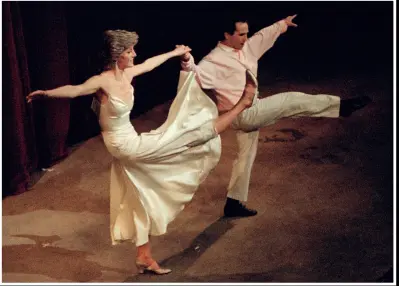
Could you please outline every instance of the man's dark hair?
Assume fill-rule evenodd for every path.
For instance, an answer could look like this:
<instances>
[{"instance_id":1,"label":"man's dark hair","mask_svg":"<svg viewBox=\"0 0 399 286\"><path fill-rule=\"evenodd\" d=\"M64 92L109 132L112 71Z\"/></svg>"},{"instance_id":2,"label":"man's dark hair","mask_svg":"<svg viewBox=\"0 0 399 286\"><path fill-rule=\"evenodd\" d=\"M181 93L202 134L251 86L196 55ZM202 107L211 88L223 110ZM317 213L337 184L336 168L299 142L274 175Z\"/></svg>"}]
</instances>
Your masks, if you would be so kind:
<instances>
[{"instance_id":1,"label":"man's dark hair","mask_svg":"<svg viewBox=\"0 0 399 286\"><path fill-rule=\"evenodd\" d=\"M225 19L221 19L222 23L220 23L222 35L226 32L231 35L233 35L236 29L236 25L235 24L239 22L246 23L248 23L247 22L246 18L242 17L226 17Z\"/></svg>"}]
</instances>

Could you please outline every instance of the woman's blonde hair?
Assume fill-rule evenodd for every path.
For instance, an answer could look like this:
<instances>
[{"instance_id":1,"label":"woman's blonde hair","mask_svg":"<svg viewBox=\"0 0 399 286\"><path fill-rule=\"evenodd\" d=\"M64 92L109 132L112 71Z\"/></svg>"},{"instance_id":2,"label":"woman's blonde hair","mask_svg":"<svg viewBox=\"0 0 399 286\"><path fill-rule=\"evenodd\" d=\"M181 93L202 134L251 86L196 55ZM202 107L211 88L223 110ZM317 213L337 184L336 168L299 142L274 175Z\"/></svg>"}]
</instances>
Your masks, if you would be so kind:
<instances>
[{"instance_id":1,"label":"woman's blonde hair","mask_svg":"<svg viewBox=\"0 0 399 286\"><path fill-rule=\"evenodd\" d=\"M124 30L108 30L104 32L104 39L105 43L104 52L105 69L111 69L113 65L118 59L121 54L127 49L137 44L139 38L136 32L131 32Z\"/></svg>"}]
</instances>

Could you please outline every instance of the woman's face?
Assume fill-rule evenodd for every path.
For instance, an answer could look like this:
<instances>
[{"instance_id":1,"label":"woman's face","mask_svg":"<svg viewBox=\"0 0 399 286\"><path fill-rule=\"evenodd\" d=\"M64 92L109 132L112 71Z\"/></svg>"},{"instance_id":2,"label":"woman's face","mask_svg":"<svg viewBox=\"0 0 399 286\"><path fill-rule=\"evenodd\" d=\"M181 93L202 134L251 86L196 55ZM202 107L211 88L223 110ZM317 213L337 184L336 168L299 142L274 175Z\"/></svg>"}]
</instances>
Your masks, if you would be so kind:
<instances>
[{"instance_id":1,"label":"woman's face","mask_svg":"<svg viewBox=\"0 0 399 286\"><path fill-rule=\"evenodd\" d=\"M118 60L118 65L120 69L123 69L131 67L134 65L133 61L136 56L133 46L131 46L123 52L120 56Z\"/></svg>"}]
</instances>

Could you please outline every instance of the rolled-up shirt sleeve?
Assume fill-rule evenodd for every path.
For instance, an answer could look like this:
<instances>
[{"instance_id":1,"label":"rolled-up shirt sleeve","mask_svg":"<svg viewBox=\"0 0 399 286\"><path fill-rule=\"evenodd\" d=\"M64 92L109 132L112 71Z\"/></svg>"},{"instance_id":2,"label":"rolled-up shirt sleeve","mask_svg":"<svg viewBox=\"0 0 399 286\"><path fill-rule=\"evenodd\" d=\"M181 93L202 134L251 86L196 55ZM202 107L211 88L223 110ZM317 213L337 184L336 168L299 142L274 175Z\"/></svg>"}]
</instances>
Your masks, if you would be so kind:
<instances>
[{"instance_id":1,"label":"rolled-up shirt sleeve","mask_svg":"<svg viewBox=\"0 0 399 286\"><path fill-rule=\"evenodd\" d=\"M188 61L181 60L181 66L183 70L188 72L193 71L195 71L195 64L193 56L190 53L190 57Z\"/></svg>"},{"instance_id":2,"label":"rolled-up shirt sleeve","mask_svg":"<svg viewBox=\"0 0 399 286\"><path fill-rule=\"evenodd\" d=\"M191 72L195 72L196 78L202 89L215 89L214 83L216 79L215 65L204 58L198 65L196 65L193 57L190 53L190 59L187 61L181 61L181 66L184 71Z\"/></svg>"},{"instance_id":3,"label":"rolled-up shirt sleeve","mask_svg":"<svg viewBox=\"0 0 399 286\"><path fill-rule=\"evenodd\" d=\"M280 20L272 25L264 28L257 32L252 37L248 39L247 43L249 51L258 59L268 50L272 47L277 39L282 33L286 32L288 27L285 20Z\"/></svg>"}]
</instances>

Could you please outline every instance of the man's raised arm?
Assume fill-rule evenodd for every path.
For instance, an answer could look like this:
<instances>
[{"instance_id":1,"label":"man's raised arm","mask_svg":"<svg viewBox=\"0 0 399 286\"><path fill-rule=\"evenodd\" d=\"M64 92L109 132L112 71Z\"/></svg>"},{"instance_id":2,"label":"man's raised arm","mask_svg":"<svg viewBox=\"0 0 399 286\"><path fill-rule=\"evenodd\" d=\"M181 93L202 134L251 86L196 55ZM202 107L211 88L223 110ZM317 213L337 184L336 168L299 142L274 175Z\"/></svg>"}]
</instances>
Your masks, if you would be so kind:
<instances>
[{"instance_id":1,"label":"man's raised arm","mask_svg":"<svg viewBox=\"0 0 399 286\"><path fill-rule=\"evenodd\" d=\"M181 57L181 66L184 71L191 72L191 71L195 73L198 82L203 89L215 89L214 83L216 78L215 65L204 59L196 66L193 56L189 53L187 53Z\"/></svg>"},{"instance_id":2,"label":"man's raised arm","mask_svg":"<svg viewBox=\"0 0 399 286\"><path fill-rule=\"evenodd\" d=\"M250 38L248 39L247 44L250 52L258 59L268 50L273 46L278 37L282 34L287 31L288 27L292 26L297 28L297 25L291 21L297 16L295 15L288 17L260 30L256 33Z\"/></svg>"}]
</instances>

